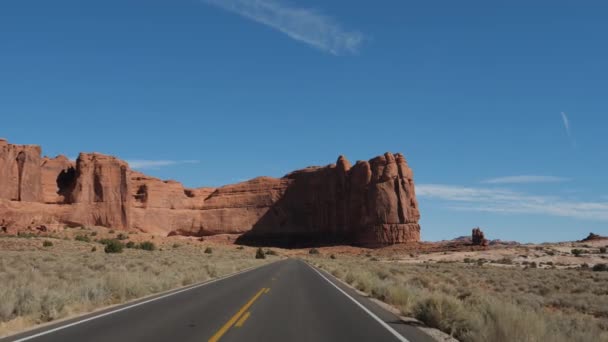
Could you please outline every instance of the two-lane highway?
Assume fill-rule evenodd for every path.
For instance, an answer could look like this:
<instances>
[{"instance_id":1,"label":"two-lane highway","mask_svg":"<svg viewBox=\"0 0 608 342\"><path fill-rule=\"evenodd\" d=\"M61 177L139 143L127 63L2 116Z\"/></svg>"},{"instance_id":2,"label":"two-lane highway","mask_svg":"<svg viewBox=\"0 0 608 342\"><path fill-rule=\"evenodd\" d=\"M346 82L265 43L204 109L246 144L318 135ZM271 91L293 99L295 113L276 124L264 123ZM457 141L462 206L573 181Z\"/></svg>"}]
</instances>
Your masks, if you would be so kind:
<instances>
[{"instance_id":1,"label":"two-lane highway","mask_svg":"<svg viewBox=\"0 0 608 342\"><path fill-rule=\"evenodd\" d=\"M329 275L319 271L300 260L289 259L270 264L223 279L170 294L78 318L0 340L1 341L65 342L88 341L92 342L111 341L117 342L136 341L157 342L176 341L218 342L245 341L281 342L286 341L416 341L429 342L434 341L419 329L402 323L396 316L382 309L337 281Z\"/></svg>"}]
</instances>

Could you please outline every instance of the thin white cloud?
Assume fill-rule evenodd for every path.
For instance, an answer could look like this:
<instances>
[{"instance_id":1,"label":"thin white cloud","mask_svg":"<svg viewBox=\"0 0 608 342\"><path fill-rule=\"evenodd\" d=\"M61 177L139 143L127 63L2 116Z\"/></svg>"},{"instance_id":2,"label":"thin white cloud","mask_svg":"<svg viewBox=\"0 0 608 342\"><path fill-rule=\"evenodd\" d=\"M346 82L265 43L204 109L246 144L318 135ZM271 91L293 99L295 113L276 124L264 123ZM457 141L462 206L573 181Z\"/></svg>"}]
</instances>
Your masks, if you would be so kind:
<instances>
[{"instance_id":1,"label":"thin white cloud","mask_svg":"<svg viewBox=\"0 0 608 342\"><path fill-rule=\"evenodd\" d=\"M565 112L561 112L561 115L564 127L566 131L568 138L573 146L575 146L576 145L572 134L570 121L566 113Z\"/></svg>"},{"instance_id":2,"label":"thin white cloud","mask_svg":"<svg viewBox=\"0 0 608 342\"><path fill-rule=\"evenodd\" d=\"M567 178L552 176L526 175L521 175L517 176L511 176L495 178L484 180L480 183L489 184L516 184L539 183L556 183L569 181L569 179Z\"/></svg>"},{"instance_id":3,"label":"thin white cloud","mask_svg":"<svg viewBox=\"0 0 608 342\"><path fill-rule=\"evenodd\" d=\"M299 8L291 6L282 0L201 0L207 3L254 21L268 26L285 34L291 38L335 55L357 52L364 39L363 34L355 31L346 31L336 22L331 18L311 9Z\"/></svg>"},{"instance_id":4,"label":"thin white cloud","mask_svg":"<svg viewBox=\"0 0 608 342\"><path fill-rule=\"evenodd\" d=\"M494 189L467 187L437 184L425 184L416 186L416 190L419 197L440 200L448 202L448 208L458 210L501 213L524 214L537 214L600 221L608 221L608 202L594 202L569 200L554 196L540 196L517 192L506 189Z\"/></svg>"},{"instance_id":5,"label":"thin white cloud","mask_svg":"<svg viewBox=\"0 0 608 342\"><path fill-rule=\"evenodd\" d=\"M135 159L133 160L127 160L127 162L131 168L136 169L157 169L163 167L171 166L181 164L194 164L200 162L196 160L178 160L180 161L172 160L141 160Z\"/></svg>"}]
</instances>

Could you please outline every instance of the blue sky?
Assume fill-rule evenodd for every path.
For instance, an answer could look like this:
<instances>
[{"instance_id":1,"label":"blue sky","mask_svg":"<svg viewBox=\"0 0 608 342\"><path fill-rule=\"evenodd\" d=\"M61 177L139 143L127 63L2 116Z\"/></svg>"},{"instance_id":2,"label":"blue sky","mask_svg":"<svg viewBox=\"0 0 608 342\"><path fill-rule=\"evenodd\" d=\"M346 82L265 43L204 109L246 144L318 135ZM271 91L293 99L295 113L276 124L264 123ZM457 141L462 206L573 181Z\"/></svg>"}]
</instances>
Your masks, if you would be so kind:
<instances>
[{"instance_id":1,"label":"blue sky","mask_svg":"<svg viewBox=\"0 0 608 342\"><path fill-rule=\"evenodd\" d=\"M498 5L496 1L458 1L148 0L4 0L0 2L0 135L15 143L41 144L45 154L75 156L80 151L95 151L119 156L151 175L182 181L188 186L221 185L261 175L280 176L300 167L333 163L341 153L354 162L390 151L404 153L414 170L422 215L423 239L438 240L468 234L473 227L481 226L489 237L525 241L578 240L591 231L608 235L608 160L608 114L608 4L604 1L511 1Z\"/></svg>"}]
</instances>

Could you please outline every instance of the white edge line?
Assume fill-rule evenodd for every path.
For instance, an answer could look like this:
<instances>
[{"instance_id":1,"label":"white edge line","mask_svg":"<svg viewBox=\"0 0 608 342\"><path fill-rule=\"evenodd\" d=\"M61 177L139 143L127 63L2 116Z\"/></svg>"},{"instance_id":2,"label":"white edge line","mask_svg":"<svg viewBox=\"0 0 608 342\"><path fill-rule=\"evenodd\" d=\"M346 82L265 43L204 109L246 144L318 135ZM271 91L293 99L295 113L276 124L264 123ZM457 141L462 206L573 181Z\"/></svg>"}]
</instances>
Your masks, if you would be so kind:
<instances>
[{"instance_id":1,"label":"white edge line","mask_svg":"<svg viewBox=\"0 0 608 342\"><path fill-rule=\"evenodd\" d=\"M355 299L339 287L326 277L318 270L310 264L305 263L310 267L329 283L348 298L362 309L370 316L396 337L399 341L404 342L411 342L391 327L376 315Z\"/></svg>"},{"instance_id":2,"label":"white edge line","mask_svg":"<svg viewBox=\"0 0 608 342\"><path fill-rule=\"evenodd\" d=\"M246 272L265 266L270 264L266 264L264 265L254 266L229 275L214 279L173 292L157 297L114 310L101 314L78 321L36 334L12 341L13 342L21 342L26 341L49 334L87 322L123 311L171 296L194 289L227 279ZM10 335L6 338L10 339Z\"/></svg>"}]
</instances>

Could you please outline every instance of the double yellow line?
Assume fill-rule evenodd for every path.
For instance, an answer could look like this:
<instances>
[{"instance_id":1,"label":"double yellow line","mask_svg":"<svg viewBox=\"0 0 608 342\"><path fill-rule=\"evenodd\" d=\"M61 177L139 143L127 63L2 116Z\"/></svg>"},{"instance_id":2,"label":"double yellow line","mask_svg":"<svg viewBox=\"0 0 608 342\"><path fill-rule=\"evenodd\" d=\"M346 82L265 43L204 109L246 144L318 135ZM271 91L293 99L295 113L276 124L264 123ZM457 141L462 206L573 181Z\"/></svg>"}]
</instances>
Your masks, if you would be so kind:
<instances>
[{"instance_id":1,"label":"double yellow line","mask_svg":"<svg viewBox=\"0 0 608 342\"><path fill-rule=\"evenodd\" d=\"M259 291L228 321L207 341L211 342L215 342L219 341L222 336L234 325L237 327L241 327L244 323L250 316L250 312L246 312L262 294L270 292L270 288L263 288Z\"/></svg>"}]
</instances>

